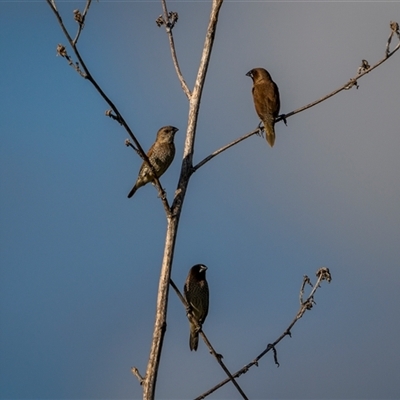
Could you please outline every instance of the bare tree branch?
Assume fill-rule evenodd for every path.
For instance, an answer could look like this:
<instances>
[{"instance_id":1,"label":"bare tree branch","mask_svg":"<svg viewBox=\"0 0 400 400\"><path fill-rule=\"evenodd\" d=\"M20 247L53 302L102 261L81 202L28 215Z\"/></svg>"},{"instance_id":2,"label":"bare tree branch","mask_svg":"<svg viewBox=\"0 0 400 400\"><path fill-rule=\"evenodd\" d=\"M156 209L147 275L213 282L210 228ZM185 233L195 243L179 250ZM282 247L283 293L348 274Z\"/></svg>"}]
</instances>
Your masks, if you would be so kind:
<instances>
[{"instance_id":1,"label":"bare tree branch","mask_svg":"<svg viewBox=\"0 0 400 400\"><path fill-rule=\"evenodd\" d=\"M176 12L168 13L166 2L165 0L161 0L162 5L163 9L163 16L161 16L156 20L157 26L165 25L165 28L168 35L173 63L179 80L181 84L183 90L189 101L192 94L186 82L180 69L175 48L174 40L172 30L174 26L178 19L178 15Z\"/></svg>"},{"instance_id":2,"label":"bare tree branch","mask_svg":"<svg viewBox=\"0 0 400 400\"><path fill-rule=\"evenodd\" d=\"M154 399L157 376L166 326L166 320L168 300L169 285L178 225L184 199L191 174L195 135L201 96L214 41L219 11L224 0L213 0L207 32L195 86L189 104L189 118L180 177L173 204L171 208L171 214L167 218L167 232L158 290L156 313L156 319L154 327L152 343L145 378L143 384L143 398L149 400Z\"/></svg>"},{"instance_id":3,"label":"bare tree branch","mask_svg":"<svg viewBox=\"0 0 400 400\"><path fill-rule=\"evenodd\" d=\"M78 30L75 39L73 40L73 44L76 45L82 30L84 26L85 18L91 4L91 1L93 0L87 0L85 8L83 13L81 14L79 10L78 9L74 10L74 19L77 21L78 25Z\"/></svg>"},{"instance_id":4,"label":"bare tree branch","mask_svg":"<svg viewBox=\"0 0 400 400\"><path fill-rule=\"evenodd\" d=\"M57 53L68 60L69 64L73 66L81 76L88 80L95 88L110 107L115 114L113 118L119 122L125 129L135 144L139 155L147 164L153 173L155 185L157 189L165 210L167 217L171 215L171 210L164 190L162 187L160 182L155 173L154 168L136 137L133 133L120 112L114 104L99 86L89 71L81 56L76 45L69 34L56 7L55 0L46 0L56 17L67 39L79 62L74 64L70 56L69 57L64 46L59 44L57 47ZM85 10L82 16L83 20L89 8L91 0L88 0L86 4ZM112 116L110 115L106 113L106 115Z\"/></svg>"},{"instance_id":5,"label":"bare tree branch","mask_svg":"<svg viewBox=\"0 0 400 400\"><path fill-rule=\"evenodd\" d=\"M213 0L201 59L193 91L190 90L181 72L177 57L172 30L178 19L178 14L167 10L166 0L162 0L163 14L156 21L159 26L164 25L168 35L173 63L183 91L189 101L188 124L180 176L173 202L170 208L158 177L154 180L163 203L167 217L167 227L164 252L161 268L156 309L156 316L150 353L145 376L141 375L136 367L132 367L132 372L143 386L143 399L154 399L159 365L162 351L163 341L166 330L166 320L168 305L169 283L174 289L183 303L187 308L187 303L176 286L171 279L171 273L176 239L182 207L191 175L214 157L251 136L260 132L259 128L239 138L215 151L193 167L193 159L197 122L201 98L214 41L219 13L223 0ZM317 271L317 283L313 286L306 275L303 279L299 295L300 307L296 316L279 338L269 345L252 361L232 375L223 362L221 354L216 353L200 326L189 312L188 319L198 326L200 335L229 378L223 381L197 398L201 400L231 380L243 398L248 399L235 379L245 373L267 353L272 350L275 363L279 366L276 347L285 336L291 336L291 330L297 321L315 304L314 296L322 280L331 281L331 276L328 268L322 268ZM53 11L76 56L78 61L74 62L63 45L59 45L57 49L58 54L67 59L68 63L83 77L92 84L110 107L107 115L118 122L124 127L134 144L127 140L126 145L133 148L152 170L155 176L154 169L142 147L116 107L99 86L87 68L77 48L77 43L84 25L85 19L92 0L86 0L86 5L82 14L79 10L74 10L74 18L78 24L78 30L73 41L64 25L56 7L55 0L46 0ZM399 27L397 23L391 22L391 33L387 41L385 57L372 67L364 59L356 76L338 89L316 101L287 114L281 115L275 121L281 121L316 105L344 90L348 90L354 86L358 87L357 81L362 77L380 65L394 54L400 48L400 42L391 53L390 44L394 33L400 38ZM306 284L311 284L312 289L307 299L303 301L304 291Z\"/></svg>"},{"instance_id":6,"label":"bare tree branch","mask_svg":"<svg viewBox=\"0 0 400 400\"><path fill-rule=\"evenodd\" d=\"M386 49L386 55L389 56L390 50L390 45L392 38L392 37L395 33L400 41L400 36L399 25L398 23L394 21L390 21L391 34L390 35L387 42Z\"/></svg>"},{"instance_id":7,"label":"bare tree branch","mask_svg":"<svg viewBox=\"0 0 400 400\"><path fill-rule=\"evenodd\" d=\"M196 129L201 97L213 45L217 26L219 12L224 0L213 0L211 13L200 63L193 91L189 103L189 111L187 132L185 141L183 159L180 177L172 206L171 207L173 215L176 214L182 205L190 177L193 171L193 166L192 162L193 158Z\"/></svg>"},{"instance_id":8,"label":"bare tree branch","mask_svg":"<svg viewBox=\"0 0 400 400\"><path fill-rule=\"evenodd\" d=\"M194 166L192 171L193 173L195 172L202 166L216 156L226 150L244 140L256 134L259 134L260 131L257 127L257 129L251 132L246 134L238 139L237 139L230 143L215 151L196 165L197 166Z\"/></svg>"},{"instance_id":9,"label":"bare tree branch","mask_svg":"<svg viewBox=\"0 0 400 400\"><path fill-rule=\"evenodd\" d=\"M141 386L143 383L144 379L141 375L138 369L139 368L133 367L131 369L132 374L136 376Z\"/></svg>"},{"instance_id":10,"label":"bare tree branch","mask_svg":"<svg viewBox=\"0 0 400 400\"><path fill-rule=\"evenodd\" d=\"M295 317L284 332L272 344L268 344L265 350L260 353L255 359L233 374L233 377L236 378L245 373L254 365L258 366L258 361L271 350L273 350L275 364L279 365L277 360L276 347L279 342L286 336L291 336L291 330L298 320L303 316L306 311L311 309L314 303L314 295L316 291L320 286L320 283L324 280L328 281L329 284L331 280L331 275L329 269L325 267L321 267L316 273L317 281L313 287L308 297L300 306L300 308ZM212 388L200 395L194 400L199 400L203 399L230 381L230 379L226 379ZM300 292L304 289L305 284L310 280L306 275L303 280Z\"/></svg>"},{"instance_id":11,"label":"bare tree branch","mask_svg":"<svg viewBox=\"0 0 400 400\"><path fill-rule=\"evenodd\" d=\"M210 351L210 352L215 358L237 389L241 395L243 399L248 399L247 397L222 360L223 356L215 351L215 350L208 339L203 330L201 325L199 325L197 320L193 316L190 311L187 314L187 318L195 325L203 339ZM186 300L182 295L180 291L173 281L174 280L170 279L170 283L186 310L189 310L189 305Z\"/></svg>"},{"instance_id":12,"label":"bare tree branch","mask_svg":"<svg viewBox=\"0 0 400 400\"><path fill-rule=\"evenodd\" d=\"M384 55L386 56L370 68L367 61L363 60L361 67L359 68L356 76L337 89L323 97L313 102L286 114L283 114L278 117L275 122L284 121L286 124L286 119L292 116L308 109L326 100L344 90L348 90L354 86L358 87L357 79L358 80L382 64L396 52L399 50L400 46L400 42L399 42L393 51ZM219 154L242 141L259 132L261 130L257 129L226 145L215 151L201 161L192 169L192 173L196 171L205 164ZM387 44L387 49L389 48L390 40L394 33L398 35L400 40L400 34L398 31L398 24L395 22L391 22L391 27L392 31ZM365 68L364 61L366 62L369 68Z\"/></svg>"},{"instance_id":13,"label":"bare tree branch","mask_svg":"<svg viewBox=\"0 0 400 400\"><path fill-rule=\"evenodd\" d=\"M356 76L352 78L346 83L339 88L335 90L327 95L307 105L282 116L280 116L276 119L276 123L284 118L282 117L288 118L303 111L312 107L324 101L342 91L347 90L355 86L358 88L357 82L360 78L369 73L373 70L379 66L392 56L400 47L400 42L394 50L379 61L373 66L356 75Z\"/></svg>"},{"instance_id":14,"label":"bare tree branch","mask_svg":"<svg viewBox=\"0 0 400 400\"><path fill-rule=\"evenodd\" d=\"M179 214L167 218L167 231L163 258L157 295L156 315L152 341L149 358L146 371L146 375L143 381L143 399L151 400L155 398L155 391L157 380L158 368L161 356L163 341L167 325L166 320L168 304L169 283L172 266L176 237L179 221Z\"/></svg>"}]
</instances>

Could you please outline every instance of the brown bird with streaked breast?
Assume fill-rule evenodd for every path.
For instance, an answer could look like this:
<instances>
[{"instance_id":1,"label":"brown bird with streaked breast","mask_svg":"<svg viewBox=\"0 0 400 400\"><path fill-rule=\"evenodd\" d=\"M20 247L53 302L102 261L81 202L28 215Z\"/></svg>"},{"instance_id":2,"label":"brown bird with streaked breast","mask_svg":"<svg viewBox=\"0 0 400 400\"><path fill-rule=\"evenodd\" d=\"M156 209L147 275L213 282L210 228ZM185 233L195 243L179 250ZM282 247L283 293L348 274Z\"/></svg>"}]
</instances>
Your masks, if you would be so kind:
<instances>
[{"instance_id":1,"label":"brown bird with streaked breast","mask_svg":"<svg viewBox=\"0 0 400 400\"><path fill-rule=\"evenodd\" d=\"M255 109L259 117L262 121L264 125L264 130L266 134L266 139L272 148L275 141L275 132L274 130L275 120L278 116L280 108L280 99L278 87L272 79L268 71L262 68L254 68L245 75L252 78L253 82L253 86L252 91Z\"/></svg>"},{"instance_id":2,"label":"brown bird with streaked breast","mask_svg":"<svg viewBox=\"0 0 400 400\"><path fill-rule=\"evenodd\" d=\"M201 327L207 317L209 304L209 291L208 284L206 280L206 271L208 268L202 264L198 264L191 267L184 286L184 294L192 315L197 321L200 326ZM195 324L189 321L190 327L190 342L189 340L190 350L196 351L198 347L198 338L199 334Z\"/></svg>"},{"instance_id":3,"label":"brown bird with streaked breast","mask_svg":"<svg viewBox=\"0 0 400 400\"><path fill-rule=\"evenodd\" d=\"M174 137L176 132L178 131L178 128L171 126L165 126L160 128L157 134L156 140L147 153L149 160L155 171L157 178L160 178L168 168L174 159L175 153ZM135 184L129 193L128 198L132 197L136 191L136 190L150 182L154 182L154 176L148 164L143 161Z\"/></svg>"}]
</instances>

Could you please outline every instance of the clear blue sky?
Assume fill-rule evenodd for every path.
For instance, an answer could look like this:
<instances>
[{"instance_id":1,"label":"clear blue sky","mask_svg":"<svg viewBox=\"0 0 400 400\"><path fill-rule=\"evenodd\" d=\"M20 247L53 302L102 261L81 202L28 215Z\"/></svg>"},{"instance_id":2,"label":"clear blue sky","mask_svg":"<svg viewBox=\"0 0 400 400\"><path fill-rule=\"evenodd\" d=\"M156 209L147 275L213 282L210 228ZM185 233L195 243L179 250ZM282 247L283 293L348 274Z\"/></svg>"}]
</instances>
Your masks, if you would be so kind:
<instances>
[{"instance_id":1,"label":"clear blue sky","mask_svg":"<svg viewBox=\"0 0 400 400\"><path fill-rule=\"evenodd\" d=\"M182 213L172 275L181 288L191 265L206 263L211 294L209 315L203 329L232 372L242 367L282 333L297 312L299 287L305 273L313 279L319 266L329 266L334 280L317 291L316 304L278 347L279 369L269 355L238 381L251 399L298 399L399 398L400 218L400 52L359 82L359 90L353 88L277 126L275 147L271 149L263 138L253 137L209 162L192 177ZM164 210L151 185L141 188L131 201L125 197L135 180L141 161L124 143L126 132L115 122L104 116L107 106L93 88L56 55L56 45L67 41L46 2L0 1L1 98L0 143L0 398L83 399L110 399L141 398L141 388L129 369L135 365L144 375L153 327L157 286L166 228ZM353 78L363 58L373 64L383 57L391 19L400 22L399 2L238 2L223 4L198 124L195 155L196 163L221 146L254 129L259 122L251 100L251 80L244 74L253 67L266 67L281 90L281 112L287 113L321 97ZM178 126L176 160L161 180L171 200L178 180L188 111L187 102L173 69L166 34L154 21L162 12L160 2L100 1L92 4L78 47L94 77L117 105L146 150L162 125ZM189 331L184 308L171 291L166 336L157 389L157 398L193 398L225 378L224 374L201 341L197 354L188 350ZM180 14L174 33L181 67L189 86L194 84L211 2L169 2L169 9ZM75 32L72 10L84 7L84 2L61 2L59 8L68 27ZM239 398L231 384L210 397L217 399Z\"/></svg>"}]
</instances>

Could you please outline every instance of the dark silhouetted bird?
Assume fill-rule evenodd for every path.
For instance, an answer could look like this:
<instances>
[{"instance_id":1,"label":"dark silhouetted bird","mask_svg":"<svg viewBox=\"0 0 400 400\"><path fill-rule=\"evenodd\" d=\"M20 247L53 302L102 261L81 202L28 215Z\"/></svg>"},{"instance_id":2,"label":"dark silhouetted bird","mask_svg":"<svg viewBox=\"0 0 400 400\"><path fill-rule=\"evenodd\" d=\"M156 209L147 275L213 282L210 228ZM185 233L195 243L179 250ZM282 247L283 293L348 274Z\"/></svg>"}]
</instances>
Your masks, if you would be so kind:
<instances>
[{"instance_id":1,"label":"dark silhouetted bird","mask_svg":"<svg viewBox=\"0 0 400 400\"><path fill-rule=\"evenodd\" d=\"M252 78L253 82L253 86L252 91L255 108L258 115L264 125L264 130L266 134L266 139L272 148L275 141L275 132L274 130L275 120L279 113L280 107L280 100L278 87L272 79L268 71L262 68L254 68L247 73L246 75Z\"/></svg>"},{"instance_id":2,"label":"dark silhouetted bird","mask_svg":"<svg viewBox=\"0 0 400 400\"><path fill-rule=\"evenodd\" d=\"M156 140L147 153L149 160L155 171L157 178L161 177L173 161L175 153L174 137L178 129L172 126L167 126L160 128L157 134ZM138 188L139 188L154 180L153 174L147 163L143 161L135 184L129 193L128 198L132 197Z\"/></svg>"},{"instance_id":3,"label":"dark silhouetted bird","mask_svg":"<svg viewBox=\"0 0 400 400\"><path fill-rule=\"evenodd\" d=\"M198 322L200 326L204 323L208 313L209 299L209 291L208 284L206 280L206 274L207 266L198 263L191 268L187 277L184 288L184 294L192 315ZM193 323L189 321L190 327L190 342L189 340L190 350L196 351L198 347L198 331Z\"/></svg>"}]
</instances>

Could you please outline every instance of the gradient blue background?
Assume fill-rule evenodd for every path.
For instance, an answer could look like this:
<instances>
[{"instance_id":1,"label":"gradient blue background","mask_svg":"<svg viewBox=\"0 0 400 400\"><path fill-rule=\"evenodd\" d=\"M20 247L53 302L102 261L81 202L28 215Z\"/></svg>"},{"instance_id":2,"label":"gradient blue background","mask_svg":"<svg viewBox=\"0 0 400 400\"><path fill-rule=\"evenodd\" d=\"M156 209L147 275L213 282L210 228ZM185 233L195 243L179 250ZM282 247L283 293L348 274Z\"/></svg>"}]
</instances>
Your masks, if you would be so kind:
<instances>
[{"instance_id":1,"label":"gradient blue background","mask_svg":"<svg viewBox=\"0 0 400 400\"><path fill-rule=\"evenodd\" d=\"M205 165L192 177L181 217L172 276L181 288L191 265L206 263L212 304L204 329L232 372L242 367L282 333L297 312L299 288L305 273L315 281L314 272L322 265L329 267L334 280L317 291L317 305L293 328L293 335L278 346L279 369L269 355L238 381L250 398L267 399L394 399L400 397L399 367L400 245L400 52L359 82L360 88L347 91L276 126L277 140L272 150L261 137L252 137ZM126 132L103 114L108 107L91 86L55 54L57 43L67 43L51 10L45 2L0 2L1 97L0 196L0 392L1 398L80 399L110 399L141 398L142 390L129 368L136 365L144 375L149 352L166 224L163 207L151 185L141 188L132 200L125 198L136 178L141 161L124 143ZM196 139L195 162L258 126L251 96L251 80L244 74L257 65L267 68L281 90L281 112L289 112L327 94L353 77L364 58L372 65L384 56L390 20L400 21L399 2L227 2L223 5L201 108ZM170 124L178 127L176 160L161 180L171 201L177 183L189 108L172 65L166 33L154 21L163 12L159 1L93 1L78 47L97 81L119 108L146 150L152 143L159 127ZM171 291L166 335L157 388L157 399L193 398L226 377L202 342L197 353L189 352L186 313L175 294ZM180 14L174 33L182 70L191 88L195 79L211 3L207 2L169 2L169 9ZM75 32L72 10L84 7L84 2L59 2L58 7L68 28ZM230 383L209 398L220 399L239 398Z\"/></svg>"}]
</instances>

